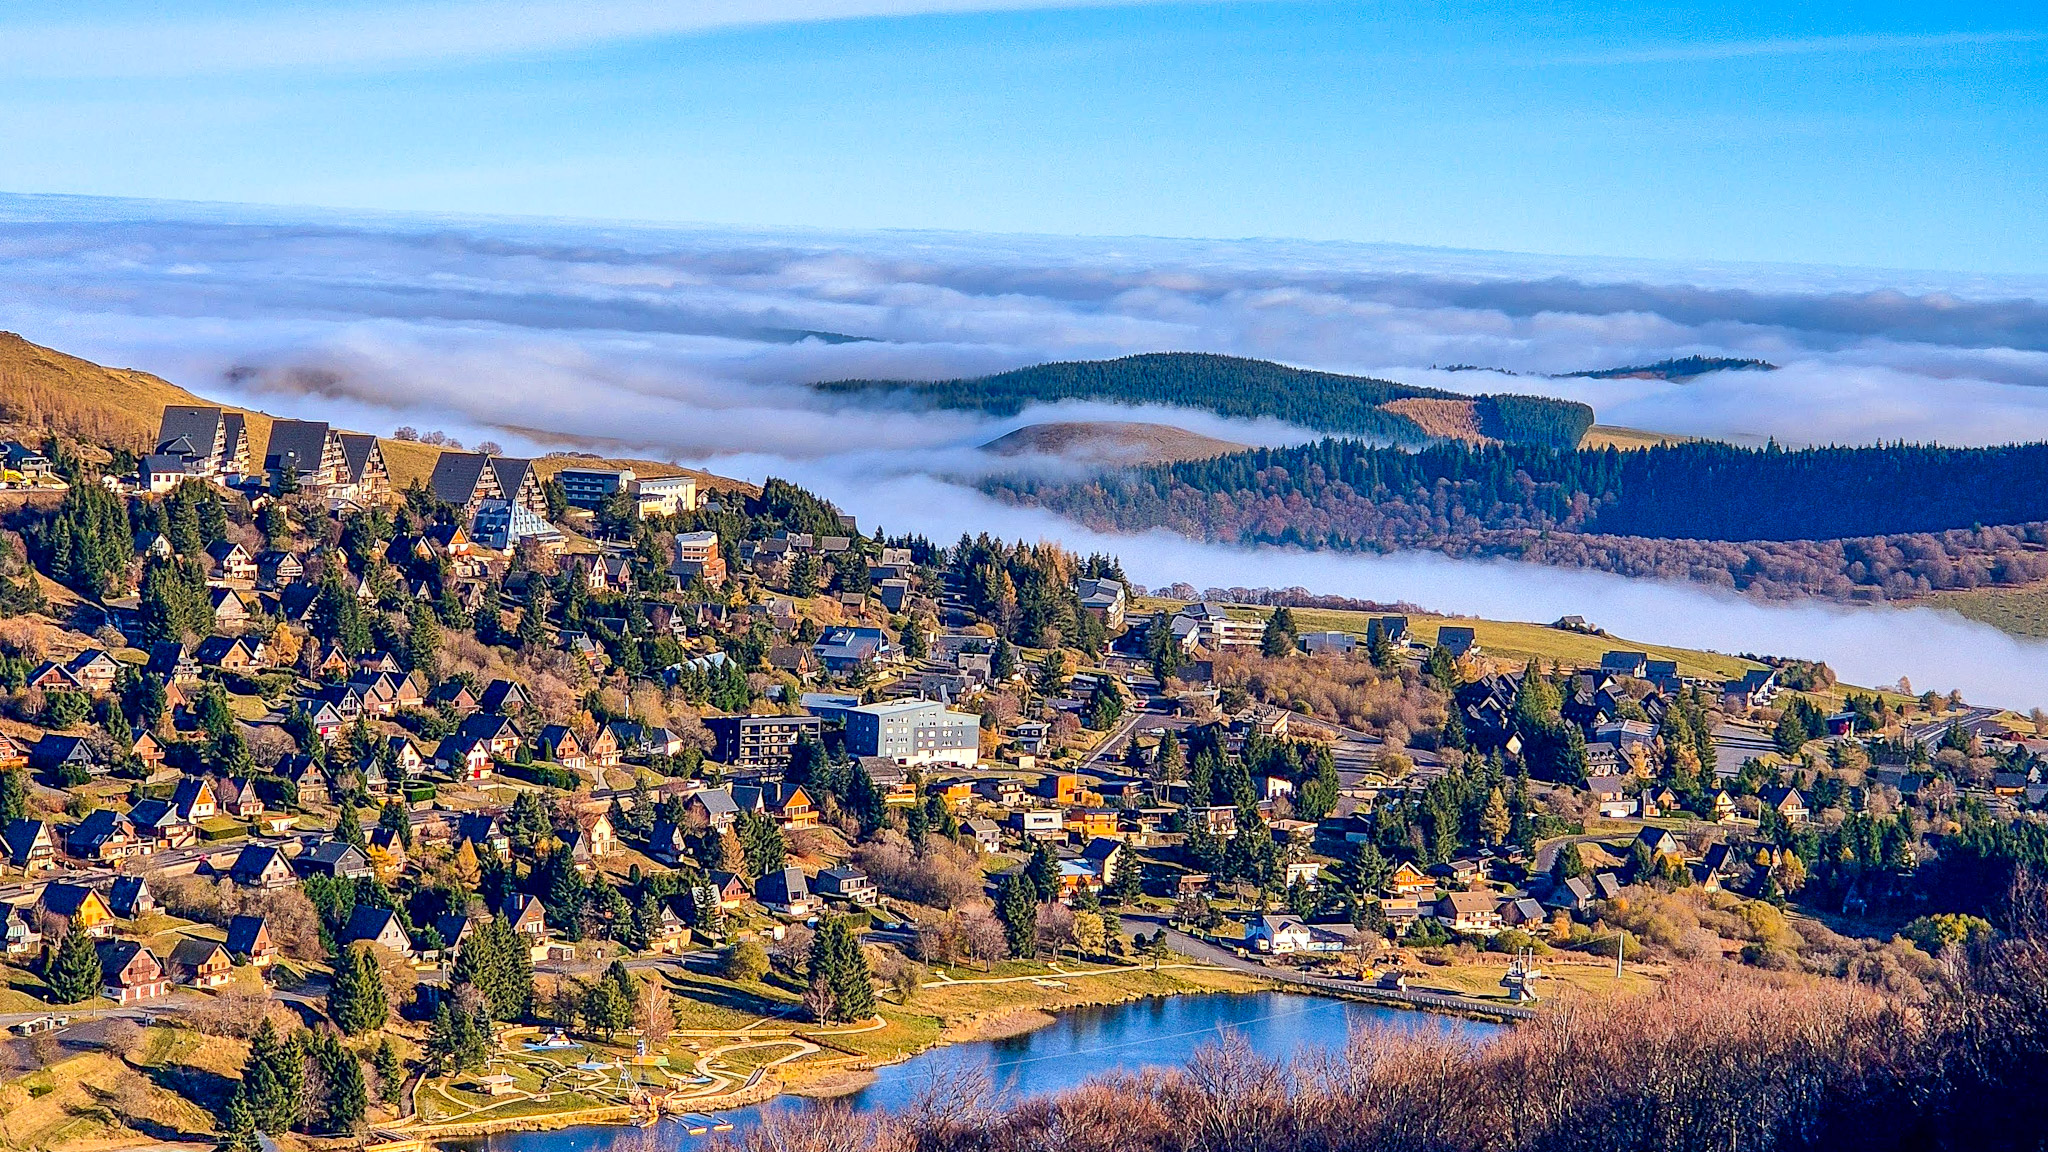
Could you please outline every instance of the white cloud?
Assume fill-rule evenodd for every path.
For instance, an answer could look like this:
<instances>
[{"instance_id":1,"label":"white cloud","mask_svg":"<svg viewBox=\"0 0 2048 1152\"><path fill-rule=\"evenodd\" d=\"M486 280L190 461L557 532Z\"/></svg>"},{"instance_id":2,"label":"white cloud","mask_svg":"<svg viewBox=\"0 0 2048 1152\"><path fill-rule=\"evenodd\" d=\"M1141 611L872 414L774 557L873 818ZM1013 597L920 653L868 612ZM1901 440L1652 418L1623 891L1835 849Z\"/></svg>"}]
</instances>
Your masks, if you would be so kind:
<instances>
[{"instance_id":1,"label":"white cloud","mask_svg":"<svg viewBox=\"0 0 2048 1152\"><path fill-rule=\"evenodd\" d=\"M1084 404L1038 407L1007 419L820 394L804 385L825 379L967 377L1043 361L1161 350L1211 350L1468 391L1534 391L1588 400L1607 422L1698 435L1801 442L1912 439L1978 444L2048 436L2048 281L1810 268L1669 266L1362 245L750 230L410 217L0 196L0 326L94 360L155 370L199 392L385 432L402 423L542 450L580 439L752 476L791 474L888 527L947 537L984 528L1119 550L1145 583L1287 586L1540 621L1579 612L1638 639L1822 657L1866 684L1899 677L2011 703L2048 702L2044 652L1938 613L1776 606L1590 574L1412 556L1382 558L1241 551L1158 537L1108 541L1036 512L1001 508L944 480L991 467L975 446L1030 421L1078 418L1150 419L1241 442L1284 443L1309 433L1181 410ZM1768 357L1782 371L1717 373L1682 383L1543 376L1696 354ZM1456 362L1522 373L1432 371Z\"/></svg>"},{"instance_id":2,"label":"white cloud","mask_svg":"<svg viewBox=\"0 0 2048 1152\"><path fill-rule=\"evenodd\" d=\"M360 71L497 57L543 55L630 41L780 24L1012 11L1133 6L1189 0L594 0L573 4L523 0L442 0L424 4L275 5L243 15L206 15L168 7L146 17L82 15L69 6L60 19L31 20L18 7L11 18L0 18L0 71L24 78L205 76L237 71Z\"/></svg>"}]
</instances>

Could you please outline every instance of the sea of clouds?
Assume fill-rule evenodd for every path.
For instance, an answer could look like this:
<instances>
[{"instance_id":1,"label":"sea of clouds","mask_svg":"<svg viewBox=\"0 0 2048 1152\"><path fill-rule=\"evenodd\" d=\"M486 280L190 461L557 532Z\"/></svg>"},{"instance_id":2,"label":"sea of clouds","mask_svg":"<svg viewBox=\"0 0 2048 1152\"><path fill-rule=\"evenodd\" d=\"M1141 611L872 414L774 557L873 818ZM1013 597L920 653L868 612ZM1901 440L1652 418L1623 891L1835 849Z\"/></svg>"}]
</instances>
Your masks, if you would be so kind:
<instances>
[{"instance_id":1,"label":"sea of clouds","mask_svg":"<svg viewBox=\"0 0 2048 1152\"><path fill-rule=\"evenodd\" d=\"M849 378L953 378L1043 362L1163 350L1216 351L1460 390L1537 392L1589 401L1605 423L1695 435L1794 444L1910 439L1969 445L2048 437L2048 279L1785 266L1663 264L1329 243L828 232L373 214L0 195L0 325L77 356L154 371L201 394L382 433L404 425L530 450L593 448L683 461L750 478L788 474L874 522L947 539L969 528L1115 548L1140 582L1288 586L1529 620L1584 613L1618 633L1716 648L1824 657L1859 683L1916 682L2014 703L2048 703L2048 650L1936 612L1760 605L1695 589L1503 564L1242 551L1155 536L1104 541L1038 513L996 506L957 482L993 466L976 447L1023 424L1066 419L1149 419L1244 443L1292 443L1311 434L1273 421L1241 422L1184 410L1077 403L1035 408L1008 420L815 393L810 382ZM1691 354L1769 359L1780 371L1716 373L1682 383L1555 376Z\"/></svg>"}]
</instances>

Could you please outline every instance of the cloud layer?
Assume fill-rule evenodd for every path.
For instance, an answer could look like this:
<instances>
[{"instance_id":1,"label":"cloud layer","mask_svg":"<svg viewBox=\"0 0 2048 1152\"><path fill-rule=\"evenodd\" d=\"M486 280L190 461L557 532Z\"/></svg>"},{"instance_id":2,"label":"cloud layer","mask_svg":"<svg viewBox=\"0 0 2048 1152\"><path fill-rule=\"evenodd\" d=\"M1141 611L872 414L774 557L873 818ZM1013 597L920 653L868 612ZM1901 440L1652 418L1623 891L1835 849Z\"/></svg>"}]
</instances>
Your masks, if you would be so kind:
<instances>
[{"instance_id":1,"label":"cloud layer","mask_svg":"<svg viewBox=\"0 0 2048 1152\"><path fill-rule=\"evenodd\" d=\"M1524 390L1587 399L1608 423L1688 434L1795 443L1913 439L1972 445L2048 436L2048 281L1805 267L1689 266L1283 241L1202 242L889 232L856 234L386 216L36 197L0 197L0 324L77 355L158 372L198 392L385 433L402 423L535 449L594 443L758 478L773 471L812 483L871 522L948 539L964 528L1083 539L1073 528L1033 513L998 508L942 480L989 467L974 447L1021 425L1049 419L1154 419L1238 442L1287 443L1308 433L1177 410L1067 404L1003 420L819 396L807 383L855 377L953 378L1040 362L1158 350L1210 350L1471 391ZM1637 638L1825 657L1864 683L1912 678L2016 703L2048 702L2048 653L1941 614L1774 608L1608 577L1443 560L1254 554L1151 538L1117 543L1141 581L1310 588L1534 620L1580 611ZM1549 377L1695 353L1771 359L1783 371L1714 374L1684 383Z\"/></svg>"}]
</instances>

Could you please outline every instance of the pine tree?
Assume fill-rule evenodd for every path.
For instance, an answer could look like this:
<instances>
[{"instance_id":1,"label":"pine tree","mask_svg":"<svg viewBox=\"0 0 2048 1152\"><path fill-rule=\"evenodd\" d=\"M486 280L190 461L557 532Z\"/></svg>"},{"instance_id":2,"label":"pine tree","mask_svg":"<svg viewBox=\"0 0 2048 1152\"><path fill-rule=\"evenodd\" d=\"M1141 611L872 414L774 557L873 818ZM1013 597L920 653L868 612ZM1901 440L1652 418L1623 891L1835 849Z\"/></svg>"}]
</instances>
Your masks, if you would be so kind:
<instances>
[{"instance_id":1,"label":"pine tree","mask_svg":"<svg viewBox=\"0 0 2048 1152\"><path fill-rule=\"evenodd\" d=\"M445 997L437 1004L435 1013L429 1023L424 1048L430 1067L438 1072L457 1056L457 1039L454 1015Z\"/></svg>"},{"instance_id":2,"label":"pine tree","mask_svg":"<svg viewBox=\"0 0 2048 1152\"><path fill-rule=\"evenodd\" d=\"M1512 821L1502 791L1496 787L1490 793L1479 820L1479 829L1482 839L1489 845L1499 845L1506 841L1511 829Z\"/></svg>"},{"instance_id":3,"label":"pine tree","mask_svg":"<svg viewBox=\"0 0 2048 1152\"><path fill-rule=\"evenodd\" d=\"M1028 878L1019 873L1004 878L997 910L1011 954L1020 958L1029 958L1036 955L1036 929L1037 903L1032 894L1033 885Z\"/></svg>"},{"instance_id":4,"label":"pine tree","mask_svg":"<svg viewBox=\"0 0 2048 1152\"><path fill-rule=\"evenodd\" d=\"M257 1125L253 1109L248 1099L245 1085L238 1085L229 1098L221 1128L221 1136L216 1147L218 1152L258 1152L260 1145L257 1135Z\"/></svg>"},{"instance_id":5,"label":"pine tree","mask_svg":"<svg viewBox=\"0 0 2048 1152\"><path fill-rule=\"evenodd\" d=\"M98 995L103 982L102 967L92 938L84 931L74 928L66 932L51 963L46 981L53 1001L62 1004L79 1003Z\"/></svg>"},{"instance_id":6,"label":"pine tree","mask_svg":"<svg viewBox=\"0 0 2048 1152\"><path fill-rule=\"evenodd\" d=\"M381 1029L388 1019L388 1002L377 962L369 944L359 943L351 946L335 965L336 971L328 993L329 1014L339 1028L348 1036L359 1036Z\"/></svg>"},{"instance_id":7,"label":"pine tree","mask_svg":"<svg viewBox=\"0 0 2048 1152\"><path fill-rule=\"evenodd\" d=\"M366 1117L368 1104L367 1085L360 1060L336 1038L330 1036L322 1046L320 1057L321 1070L326 1084L326 1117L329 1130L340 1133L353 1133Z\"/></svg>"},{"instance_id":8,"label":"pine tree","mask_svg":"<svg viewBox=\"0 0 2048 1152\"><path fill-rule=\"evenodd\" d=\"M1143 895L1142 884L1143 866L1134 853L1127 851L1119 855L1119 861L1110 886L1110 894L1117 903L1127 905L1135 904Z\"/></svg>"},{"instance_id":9,"label":"pine tree","mask_svg":"<svg viewBox=\"0 0 2048 1152\"><path fill-rule=\"evenodd\" d=\"M1288 607L1282 606L1275 609L1267 621L1261 637L1261 653L1268 657L1282 657L1292 653L1296 645L1296 629L1291 611Z\"/></svg>"},{"instance_id":10,"label":"pine tree","mask_svg":"<svg viewBox=\"0 0 2048 1152\"><path fill-rule=\"evenodd\" d=\"M1035 846L1031 857L1025 867L1025 877L1032 888L1035 901L1041 903L1050 900L1058 895L1059 869L1058 860L1048 844L1041 842Z\"/></svg>"},{"instance_id":11,"label":"pine tree","mask_svg":"<svg viewBox=\"0 0 2048 1152\"><path fill-rule=\"evenodd\" d=\"M814 942L813 957L817 957L821 944L828 957L825 976L830 983L835 1017L842 1022L865 1021L875 1014L875 999L871 982L871 972L857 936L842 918L825 923Z\"/></svg>"},{"instance_id":12,"label":"pine tree","mask_svg":"<svg viewBox=\"0 0 2048 1152\"><path fill-rule=\"evenodd\" d=\"M430 604L425 599L413 599L408 601L406 612L408 629L405 651L407 668L433 679L435 668L435 660L441 645L440 624Z\"/></svg>"},{"instance_id":13,"label":"pine tree","mask_svg":"<svg viewBox=\"0 0 2048 1152\"><path fill-rule=\"evenodd\" d=\"M0 822L9 822L26 818L27 813L27 791L24 771L17 769L11 769L0 773Z\"/></svg>"},{"instance_id":14,"label":"pine tree","mask_svg":"<svg viewBox=\"0 0 2048 1152\"><path fill-rule=\"evenodd\" d=\"M388 1106L395 1106L402 1096L404 1079L403 1067L388 1036L380 1041L373 1058L373 1066L378 1078L381 1101Z\"/></svg>"},{"instance_id":15,"label":"pine tree","mask_svg":"<svg viewBox=\"0 0 2048 1152\"><path fill-rule=\"evenodd\" d=\"M345 800L340 805L338 818L334 833L334 839L361 849L367 848L367 840L360 823L359 817L352 802Z\"/></svg>"}]
</instances>

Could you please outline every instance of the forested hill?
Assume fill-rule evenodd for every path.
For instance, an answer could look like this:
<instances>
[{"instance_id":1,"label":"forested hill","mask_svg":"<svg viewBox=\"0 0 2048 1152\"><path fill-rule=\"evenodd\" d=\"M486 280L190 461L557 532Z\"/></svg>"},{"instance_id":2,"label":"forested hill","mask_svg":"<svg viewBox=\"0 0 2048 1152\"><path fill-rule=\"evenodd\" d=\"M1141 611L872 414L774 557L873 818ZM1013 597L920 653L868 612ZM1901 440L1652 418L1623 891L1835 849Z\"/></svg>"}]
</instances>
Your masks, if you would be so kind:
<instances>
[{"instance_id":1,"label":"forested hill","mask_svg":"<svg viewBox=\"0 0 2048 1152\"><path fill-rule=\"evenodd\" d=\"M1138 468L1085 483L991 480L990 492L1128 530L1167 525L1186 532L1196 515L1205 535L1343 547L1385 538L1422 546L1431 538L1495 529L1533 529L1670 540L1753 541L1835 540L2048 521L2048 443L1976 449L1908 445L1790 450L1689 442L1638 450L1559 450L1536 445L1440 443L1414 453L1343 439L1302 446L1262 449L1205 460Z\"/></svg>"},{"instance_id":2,"label":"forested hill","mask_svg":"<svg viewBox=\"0 0 2048 1152\"><path fill-rule=\"evenodd\" d=\"M1594 412L1584 404L1533 396L1507 395L1474 397L1378 379L1299 369L1265 361L1201 353L1154 353L1103 361L1049 363L980 378L935 381L849 380L814 384L819 391L841 394L902 393L931 406L1013 416L1032 403L1079 399L1131 404L1156 403L1203 409L1231 418L1269 417L1316 430L1410 445L1426 444L1432 438L1415 419L1383 407L1391 402L1417 399L1469 405L1479 434L1496 440L1574 448L1594 421Z\"/></svg>"}]
</instances>

